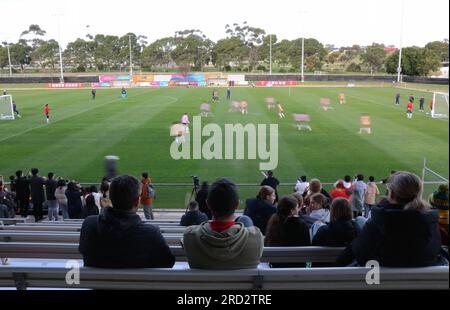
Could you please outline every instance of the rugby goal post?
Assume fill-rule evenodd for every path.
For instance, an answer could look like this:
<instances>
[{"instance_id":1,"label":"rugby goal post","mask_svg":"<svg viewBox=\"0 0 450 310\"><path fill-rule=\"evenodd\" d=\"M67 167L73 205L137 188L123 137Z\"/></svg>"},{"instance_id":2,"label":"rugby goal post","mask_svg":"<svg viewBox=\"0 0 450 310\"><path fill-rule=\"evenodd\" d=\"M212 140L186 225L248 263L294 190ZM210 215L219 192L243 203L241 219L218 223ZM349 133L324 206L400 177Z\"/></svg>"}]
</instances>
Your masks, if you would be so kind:
<instances>
[{"instance_id":1,"label":"rugby goal post","mask_svg":"<svg viewBox=\"0 0 450 310\"><path fill-rule=\"evenodd\" d=\"M12 97L11 95L1 95L0 98L0 120L13 120L15 119L14 114L13 104Z\"/></svg>"},{"instance_id":2,"label":"rugby goal post","mask_svg":"<svg viewBox=\"0 0 450 310\"><path fill-rule=\"evenodd\" d=\"M433 98L430 106L431 110L431 117L434 118L448 118L449 112L449 94L447 93L434 92L433 94Z\"/></svg>"}]
</instances>

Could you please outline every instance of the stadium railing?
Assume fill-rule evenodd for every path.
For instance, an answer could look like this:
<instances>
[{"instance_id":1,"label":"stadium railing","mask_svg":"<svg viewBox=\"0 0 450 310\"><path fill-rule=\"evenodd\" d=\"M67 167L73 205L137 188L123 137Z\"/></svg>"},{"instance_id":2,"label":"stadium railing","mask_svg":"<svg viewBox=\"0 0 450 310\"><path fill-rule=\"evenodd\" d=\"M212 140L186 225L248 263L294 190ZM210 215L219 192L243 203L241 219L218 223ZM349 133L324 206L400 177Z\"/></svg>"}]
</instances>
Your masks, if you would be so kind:
<instances>
[{"instance_id":1,"label":"stadium railing","mask_svg":"<svg viewBox=\"0 0 450 310\"><path fill-rule=\"evenodd\" d=\"M220 271L192 269L106 269L82 267L79 270L79 285L66 280L70 269L59 267L22 267L6 266L0 268L0 287L15 287L19 290L35 287L52 288L93 289L122 289L195 290L222 290L226 289L235 290L243 289L248 290L325 289L356 290L391 289L448 289L449 273L449 267L404 268L380 268L380 284L370 284L366 281L367 275L371 272L371 268L307 268L273 269L261 267L255 269L237 270L224 270Z\"/></svg>"},{"instance_id":2,"label":"stadium railing","mask_svg":"<svg viewBox=\"0 0 450 310\"><path fill-rule=\"evenodd\" d=\"M29 221L29 217L25 218L0 218L0 226L5 225L14 225L18 223L27 223Z\"/></svg>"}]
</instances>

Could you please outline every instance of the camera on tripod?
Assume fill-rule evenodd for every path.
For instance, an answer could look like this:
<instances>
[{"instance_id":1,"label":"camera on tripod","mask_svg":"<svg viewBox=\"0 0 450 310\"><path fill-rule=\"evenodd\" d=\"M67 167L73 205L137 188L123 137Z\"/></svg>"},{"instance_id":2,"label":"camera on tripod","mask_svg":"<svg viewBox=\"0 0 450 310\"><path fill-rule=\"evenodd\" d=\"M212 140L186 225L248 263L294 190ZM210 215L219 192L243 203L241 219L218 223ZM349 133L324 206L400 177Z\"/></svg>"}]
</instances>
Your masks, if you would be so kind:
<instances>
[{"instance_id":1,"label":"camera on tripod","mask_svg":"<svg viewBox=\"0 0 450 310\"><path fill-rule=\"evenodd\" d=\"M200 186L200 182L198 177L196 176L191 176L192 179L194 184L194 189L197 190L198 190Z\"/></svg>"}]
</instances>

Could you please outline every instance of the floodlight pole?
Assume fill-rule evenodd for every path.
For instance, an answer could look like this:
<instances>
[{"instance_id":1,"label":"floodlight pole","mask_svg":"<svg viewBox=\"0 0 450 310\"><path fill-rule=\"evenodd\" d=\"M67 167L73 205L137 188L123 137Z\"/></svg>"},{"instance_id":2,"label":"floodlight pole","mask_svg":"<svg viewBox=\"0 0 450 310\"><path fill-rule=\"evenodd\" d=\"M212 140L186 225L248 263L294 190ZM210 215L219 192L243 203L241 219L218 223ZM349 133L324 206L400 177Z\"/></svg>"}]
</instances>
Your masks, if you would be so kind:
<instances>
[{"instance_id":1,"label":"floodlight pole","mask_svg":"<svg viewBox=\"0 0 450 310\"><path fill-rule=\"evenodd\" d=\"M9 65L9 75L11 78L12 74L12 66L11 62L10 49L9 43L6 43L8 57Z\"/></svg>"},{"instance_id":2,"label":"floodlight pole","mask_svg":"<svg viewBox=\"0 0 450 310\"><path fill-rule=\"evenodd\" d=\"M305 82L304 77L304 35L302 38L302 50L301 67L301 82L303 83Z\"/></svg>"},{"instance_id":3,"label":"floodlight pole","mask_svg":"<svg viewBox=\"0 0 450 310\"><path fill-rule=\"evenodd\" d=\"M270 51L269 49L270 57L270 75L272 75L272 34L270 34Z\"/></svg>"},{"instance_id":4,"label":"floodlight pole","mask_svg":"<svg viewBox=\"0 0 450 310\"><path fill-rule=\"evenodd\" d=\"M403 33L404 15L404 4L405 4L404 0L402 0L401 15L400 39L399 54L399 59L397 71L398 75L397 78L397 82L400 83L401 81L401 76L402 70L401 66L402 62L402 48L403 42L402 44L403 37Z\"/></svg>"},{"instance_id":5,"label":"floodlight pole","mask_svg":"<svg viewBox=\"0 0 450 310\"><path fill-rule=\"evenodd\" d=\"M131 35L127 35L129 36L129 49L130 65L130 78L131 80L133 76L132 61L132 55L131 40Z\"/></svg>"},{"instance_id":6,"label":"floodlight pole","mask_svg":"<svg viewBox=\"0 0 450 310\"><path fill-rule=\"evenodd\" d=\"M62 50L61 37L61 16L64 14L54 14L53 16L59 17L58 18L58 43L59 49L60 67L60 83L64 83L64 79L63 64Z\"/></svg>"}]
</instances>

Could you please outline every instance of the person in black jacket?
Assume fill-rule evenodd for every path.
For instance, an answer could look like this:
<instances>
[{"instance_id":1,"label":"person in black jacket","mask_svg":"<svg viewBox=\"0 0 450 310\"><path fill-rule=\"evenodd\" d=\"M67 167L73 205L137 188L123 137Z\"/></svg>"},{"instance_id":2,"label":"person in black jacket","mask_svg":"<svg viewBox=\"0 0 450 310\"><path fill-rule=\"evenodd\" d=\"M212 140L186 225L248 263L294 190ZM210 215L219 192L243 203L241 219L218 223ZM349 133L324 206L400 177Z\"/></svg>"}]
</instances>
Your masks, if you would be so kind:
<instances>
[{"instance_id":1,"label":"person in black jacket","mask_svg":"<svg viewBox=\"0 0 450 310\"><path fill-rule=\"evenodd\" d=\"M112 204L112 208L105 208L103 214L89 217L84 221L81 229L79 251L83 255L84 265L91 267L114 268L171 268L175 264L175 259L159 229L151 224L144 223L136 213L139 207L140 187L139 181L135 177L125 175L114 178L110 186L110 197Z\"/></svg>"},{"instance_id":2,"label":"person in black jacket","mask_svg":"<svg viewBox=\"0 0 450 310\"><path fill-rule=\"evenodd\" d=\"M46 182L46 194L47 198L48 216L48 220L51 221L53 220L58 221L59 205L55 195L56 190L58 186L56 185L58 184L57 180L55 180L53 172L49 172L51 173L48 173L48 178Z\"/></svg>"},{"instance_id":3,"label":"person in black jacket","mask_svg":"<svg viewBox=\"0 0 450 310\"><path fill-rule=\"evenodd\" d=\"M46 180L38 175L39 171L36 167L31 170L32 177L30 179L30 183L31 195L33 206L33 211L36 223L43 219L43 206L45 199L44 187Z\"/></svg>"},{"instance_id":4,"label":"person in black jacket","mask_svg":"<svg viewBox=\"0 0 450 310\"><path fill-rule=\"evenodd\" d=\"M70 220L71 219L81 219L83 214L83 209L81 197L83 195L80 184L79 184L74 181L72 181L67 184L67 189L65 193L65 194L67 198L67 206Z\"/></svg>"},{"instance_id":5,"label":"person in black jacket","mask_svg":"<svg viewBox=\"0 0 450 310\"><path fill-rule=\"evenodd\" d=\"M262 186L258 195L256 199L247 199L246 203L246 207L244 211L244 214L252 219L254 226L258 227L265 236L266 228L267 224L273 214L276 213L277 208L273 205L276 198L275 191L272 187L268 186Z\"/></svg>"},{"instance_id":6,"label":"person in black jacket","mask_svg":"<svg viewBox=\"0 0 450 310\"><path fill-rule=\"evenodd\" d=\"M338 247L346 247L353 241L361 230L357 224L352 219L352 210L350 202L344 198L336 198L332 203L330 213L330 223L319 228L311 243L315 246Z\"/></svg>"},{"instance_id":7,"label":"person in black jacket","mask_svg":"<svg viewBox=\"0 0 450 310\"><path fill-rule=\"evenodd\" d=\"M438 225L438 214L430 210L430 206L421 199L423 186L419 177L414 174L406 172L395 172L388 180L386 185L388 190L388 202L373 208L371 219L367 221L361 233L338 259L338 265L346 265L355 260L361 266L365 266L368 261L375 260L382 266L391 267L422 267L436 265L440 263L439 255L441 247L440 235Z\"/></svg>"},{"instance_id":8,"label":"person in black jacket","mask_svg":"<svg viewBox=\"0 0 450 310\"><path fill-rule=\"evenodd\" d=\"M208 221L208 219L207 215L199 211L199 204L195 201L191 201L189 204L189 211L184 214L181 219L180 222L180 226L187 226L198 225L204 222Z\"/></svg>"},{"instance_id":9,"label":"person in black jacket","mask_svg":"<svg viewBox=\"0 0 450 310\"><path fill-rule=\"evenodd\" d=\"M265 246L310 246L310 237L308 225L298 216L299 206L296 198L292 196L286 196L281 198L278 204L276 213L272 215L267 226L265 242Z\"/></svg>"},{"instance_id":10,"label":"person in black jacket","mask_svg":"<svg viewBox=\"0 0 450 310\"><path fill-rule=\"evenodd\" d=\"M206 202L209 190L209 187L208 182L204 181L201 185L200 189L197 193L195 199L199 206L199 211L207 215L208 219L212 219L212 215L211 212L207 206Z\"/></svg>"},{"instance_id":11,"label":"person in black jacket","mask_svg":"<svg viewBox=\"0 0 450 310\"><path fill-rule=\"evenodd\" d=\"M90 191L88 195L86 196L85 201L86 202L84 207L83 208L83 218L86 218L93 215L99 215L99 210L95 202L95 198L93 194L89 188Z\"/></svg>"},{"instance_id":12,"label":"person in black jacket","mask_svg":"<svg viewBox=\"0 0 450 310\"><path fill-rule=\"evenodd\" d=\"M29 204L30 196L30 183L28 178L24 176L22 171L18 170L15 174L16 174L16 190L18 205L19 212L22 216L23 217L27 217L28 215Z\"/></svg>"},{"instance_id":13,"label":"person in black jacket","mask_svg":"<svg viewBox=\"0 0 450 310\"><path fill-rule=\"evenodd\" d=\"M278 179L273 176L273 171L268 171L267 173L267 177L262 181L260 185L263 186L268 186L272 187L275 191L276 199L275 198L275 203L278 202L278 195L277 188L280 183Z\"/></svg>"}]
</instances>

